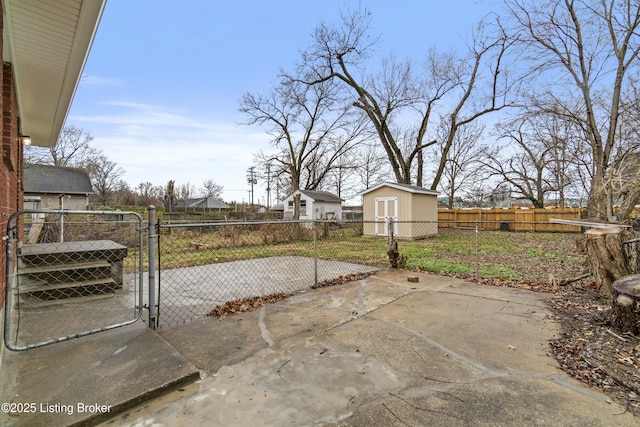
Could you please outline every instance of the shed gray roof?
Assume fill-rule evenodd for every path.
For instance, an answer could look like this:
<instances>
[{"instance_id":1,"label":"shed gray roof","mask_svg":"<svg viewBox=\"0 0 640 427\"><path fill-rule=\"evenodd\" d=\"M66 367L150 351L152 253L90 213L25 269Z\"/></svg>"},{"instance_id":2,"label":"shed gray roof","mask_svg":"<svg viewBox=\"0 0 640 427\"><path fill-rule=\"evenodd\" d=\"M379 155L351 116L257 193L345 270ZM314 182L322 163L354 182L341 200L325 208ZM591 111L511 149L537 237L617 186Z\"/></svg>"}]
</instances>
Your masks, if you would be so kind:
<instances>
[{"instance_id":1,"label":"shed gray roof","mask_svg":"<svg viewBox=\"0 0 640 427\"><path fill-rule=\"evenodd\" d=\"M88 194L93 193L91 182L88 174L84 169L54 166L48 165L26 165L24 171L24 193L42 193L65 194L69 195L74 194Z\"/></svg>"},{"instance_id":2,"label":"shed gray roof","mask_svg":"<svg viewBox=\"0 0 640 427\"><path fill-rule=\"evenodd\" d=\"M438 191L432 190L417 186L408 184L397 183L389 182L383 182L362 192L361 195L363 195L378 189L385 186L412 193L431 195L435 195L436 196L440 194Z\"/></svg>"},{"instance_id":3,"label":"shed gray roof","mask_svg":"<svg viewBox=\"0 0 640 427\"><path fill-rule=\"evenodd\" d=\"M315 201L330 202L337 203L342 203L343 199L331 193L322 191L300 190L300 192Z\"/></svg>"},{"instance_id":4,"label":"shed gray roof","mask_svg":"<svg viewBox=\"0 0 640 427\"><path fill-rule=\"evenodd\" d=\"M205 197L201 198L188 199L176 202L176 207L188 208L211 209L209 208L225 209L229 209L230 207L224 203L212 197Z\"/></svg>"}]
</instances>

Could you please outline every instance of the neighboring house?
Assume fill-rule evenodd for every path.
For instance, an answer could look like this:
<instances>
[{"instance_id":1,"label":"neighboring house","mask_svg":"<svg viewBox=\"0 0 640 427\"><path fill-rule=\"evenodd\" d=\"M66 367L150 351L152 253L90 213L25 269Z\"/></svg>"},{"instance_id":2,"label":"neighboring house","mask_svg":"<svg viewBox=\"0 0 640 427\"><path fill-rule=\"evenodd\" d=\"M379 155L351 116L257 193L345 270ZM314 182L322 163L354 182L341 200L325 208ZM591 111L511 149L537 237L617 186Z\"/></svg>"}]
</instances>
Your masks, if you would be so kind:
<instances>
[{"instance_id":1,"label":"neighboring house","mask_svg":"<svg viewBox=\"0 0 640 427\"><path fill-rule=\"evenodd\" d=\"M224 203L212 197L204 197L202 198L197 198L184 200L176 202L175 209L179 211L200 211L207 212L213 210L231 209L230 207Z\"/></svg>"},{"instance_id":2,"label":"neighboring house","mask_svg":"<svg viewBox=\"0 0 640 427\"><path fill-rule=\"evenodd\" d=\"M24 209L53 209L86 210L89 204L89 195L93 192L89 176L85 170L77 168L62 167L47 165L27 165L24 169Z\"/></svg>"},{"instance_id":3,"label":"neighboring house","mask_svg":"<svg viewBox=\"0 0 640 427\"><path fill-rule=\"evenodd\" d=\"M2 36L0 47L1 64L0 77L1 82L0 113L2 117L2 162L0 166L0 229L6 230L8 220L12 214L23 209L23 143L44 147L51 147L55 145L66 118L95 34L106 0L74 0L43 2L24 0L0 0L0 29ZM0 275L0 302L4 300L5 275ZM0 256L0 271L5 271L7 258L4 249Z\"/></svg>"},{"instance_id":4,"label":"neighboring house","mask_svg":"<svg viewBox=\"0 0 640 427\"><path fill-rule=\"evenodd\" d=\"M300 194L300 220L306 220L316 219L323 220L342 220L342 205L343 199L333 194L328 192L304 190L300 190L293 193L284 200L284 219L292 219L294 215L294 199L297 194Z\"/></svg>"},{"instance_id":5,"label":"neighboring house","mask_svg":"<svg viewBox=\"0 0 640 427\"><path fill-rule=\"evenodd\" d=\"M390 217L395 224L393 228L395 238L415 239L437 234L438 230L437 224L438 218L438 203L437 199L439 192L412 185L384 182L366 190L361 193L363 200L363 217L364 221L363 234L371 236L389 236L388 223Z\"/></svg>"}]
</instances>

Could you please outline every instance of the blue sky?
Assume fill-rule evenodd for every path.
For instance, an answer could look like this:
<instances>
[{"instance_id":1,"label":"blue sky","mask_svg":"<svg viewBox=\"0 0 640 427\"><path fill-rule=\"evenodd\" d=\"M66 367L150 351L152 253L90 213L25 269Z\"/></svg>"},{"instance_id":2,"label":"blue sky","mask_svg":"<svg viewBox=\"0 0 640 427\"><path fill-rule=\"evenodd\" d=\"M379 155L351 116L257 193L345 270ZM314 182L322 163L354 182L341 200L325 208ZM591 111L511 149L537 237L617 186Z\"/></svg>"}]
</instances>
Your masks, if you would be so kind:
<instances>
[{"instance_id":1,"label":"blue sky","mask_svg":"<svg viewBox=\"0 0 640 427\"><path fill-rule=\"evenodd\" d=\"M107 4L66 124L82 128L94 137L94 144L126 171L123 178L133 187L145 181L164 186L171 178L179 185L188 182L198 187L208 178L224 186L223 200L248 200L246 171L253 163L252 153L269 149L268 135L260 128L241 125L247 118L237 111L242 93L267 93L274 85L279 69L291 69L299 57L299 51L309 46L311 30L320 22L337 22L341 8L357 6L358 2L326 0L322 2L243 0L228 2L212 0L189 0L182 2L163 0L109 0ZM460 49L472 26L483 16L496 9L497 0L397 0L361 1L372 14L372 33L383 37L378 49L381 58L392 51L398 58L411 57L419 62L432 46L439 50ZM255 194L256 203L264 197L259 187Z\"/></svg>"}]
</instances>

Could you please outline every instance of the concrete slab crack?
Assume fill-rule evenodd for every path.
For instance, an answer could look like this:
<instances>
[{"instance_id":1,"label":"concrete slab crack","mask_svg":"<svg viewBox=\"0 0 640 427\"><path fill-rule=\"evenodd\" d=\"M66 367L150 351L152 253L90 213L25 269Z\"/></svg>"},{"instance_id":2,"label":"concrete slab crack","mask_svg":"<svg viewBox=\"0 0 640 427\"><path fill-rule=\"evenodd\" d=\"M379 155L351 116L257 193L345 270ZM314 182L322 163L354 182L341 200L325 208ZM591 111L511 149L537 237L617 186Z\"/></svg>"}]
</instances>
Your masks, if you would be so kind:
<instances>
[{"instance_id":1,"label":"concrete slab crack","mask_svg":"<svg viewBox=\"0 0 640 427\"><path fill-rule=\"evenodd\" d=\"M273 347L274 343L265 324L264 320L265 318L265 306L261 306L259 310L258 323L262 338L266 341L269 347Z\"/></svg>"},{"instance_id":2,"label":"concrete slab crack","mask_svg":"<svg viewBox=\"0 0 640 427\"><path fill-rule=\"evenodd\" d=\"M385 322L396 327L404 330L428 343L430 345L437 348L451 357L482 372L490 374L492 376L498 377L503 375L489 368L481 363L460 354L430 338L406 326L392 322Z\"/></svg>"},{"instance_id":3,"label":"concrete slab crack","mask_svg":"<svg viewBox=\"0 0 640 427\"><path fill-rule=\"evenodd\" d=\"M354 313L356 316L365 314L367 310L366 309L366 303L365 301L367 296L366 293L365 289L366 285L366 280L361 280L358 295L357 308L355 313Z\"/></svg>"}]
</instances>

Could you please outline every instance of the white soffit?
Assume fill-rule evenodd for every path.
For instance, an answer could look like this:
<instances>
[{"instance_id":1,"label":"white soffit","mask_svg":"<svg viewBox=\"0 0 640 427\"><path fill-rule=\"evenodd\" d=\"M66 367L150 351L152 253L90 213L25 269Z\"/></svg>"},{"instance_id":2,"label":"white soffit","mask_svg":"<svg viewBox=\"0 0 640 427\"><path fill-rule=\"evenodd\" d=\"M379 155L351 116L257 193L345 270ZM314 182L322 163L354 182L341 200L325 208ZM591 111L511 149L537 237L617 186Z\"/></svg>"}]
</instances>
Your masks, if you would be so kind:
<instances>
[{"instance_id":1,"label":"white soffit","mask_svg":"<svg viewBox=\"0 0 640 427\"><path fill-rule=\"evenodd\" d=\"M48 147L55 145L62 127L65 121L94 37L106 0L3 0L4 20L4 61L12 63L17 96L21 133L31 136L33 145Z\"/></svg>"}]
</instances>

